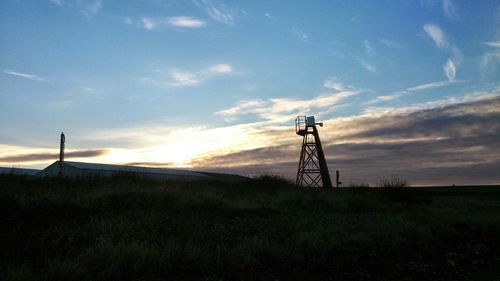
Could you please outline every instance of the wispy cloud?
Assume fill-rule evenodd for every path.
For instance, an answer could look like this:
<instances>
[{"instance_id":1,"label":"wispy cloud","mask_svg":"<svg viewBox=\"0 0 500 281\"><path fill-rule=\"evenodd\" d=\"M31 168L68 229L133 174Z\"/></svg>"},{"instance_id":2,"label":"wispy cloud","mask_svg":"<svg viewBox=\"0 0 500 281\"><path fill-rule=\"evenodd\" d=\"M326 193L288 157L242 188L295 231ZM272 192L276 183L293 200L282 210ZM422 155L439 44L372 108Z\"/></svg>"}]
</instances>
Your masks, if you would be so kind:
<instances>
[{"instance_id":1,"label":"wispy cloud","mask_svg":"<svg viewBox=\"0 0 500 281\"><path fill-rule=\"evenodd\" d=\"M80 89L86 92L93 93L97 91L93 88L86 86L82 86L84 85L80 86Z\"/></svg>"},{"instance_id":2,"label":"wispy cloud","mask_svg":"<svg viewBox=\"0 0 500 281\"><path fill-rule=\"evenodd\" d=\"M377 68L372 64L362 60L360 60L359 63L363 68L370 72L374 74L378 74Z\"/></svg>"},{"instance_id":3,"label":"wispy cloud","mask_svg":"<svg viewBox=\"0 0 500 281\"><path fill-rule=\"evenodd\" d=\"M449 44L446 39L444 33L440 27L436 25L432 24L424 24L423 28L427 35L433 40L437 47L442 48L442 49L446 48L450 45Z\"/></svg>"},{"instance_id":4,"label":"wispy cloud","mask_svg":"<svg viewBox=\"0 0 500 281\"><path fill-rule=\"evenodd\" d=\"M0 163L7 163L30 162L40 162L50 160L56 161L60 155L56 152L46 152L44 153L17 154L13 155L4 155L0 156ZM67 151L64 156L69 159L72 158L89 158L103 155L107 153L107 150L103 149L93 149L89 150L79 150Z\"/></svg>"},{"instance_id":5,"label":"wispy cloud","mask_svg":"<svg viewBox=\"0 0 500 281\"><path fill-rule=\"evenodd\" d=\"M172 17L168 19L168 23L172 26L180 27L193 28L197 28L201 27L205 25L205 22L201 20L195 18L189 17L182 16L178 17Z\"/></svg>"},{"instance_id":6,"label":"wispy cloud","mask_svg":"<svg viewBox=\"0 0 500 281\"><path fill-rule=\"evenodd\" d=\"M500 48L500 41L492 41L488 42L483 42L483 44L488 46L491 47L496 48Z\"/></svg>"},{"instance_id":7,"label":"wispy cloud","mask_svg":"<svg viewBox=\"0 0 500 281\"><path fill-rule=\"evenodd\" d=\"M456 72L456 68L454 63L452 59L448 59L446 63L443 65L443 69L445 73L445 74L448 78L449 81L454 81L455 79Z\"/></svg>"},{"instance_id":8,"label":"wispy cloud","mask_svg":"<svg viewBox=\"0 0 500 281\"><path fill-rule=\"evenodd\" d=\"M362 57L364 58L359 58L358 61L359 65L363 67L364 69L373 74L379 74L376 66L371 62L372 58L376 55L376 52L368 40L363 40L363 45L364 51Z\"/></svg>"},{"instance_id":9,"label":"wispy cloud","mask_svg":"<svg viewBox=\"0 0 500 281\"><path fill-rule=\"evenodd\" d=\"M488 52L484 54L481 62L483 66L489 65L491 63L500 61L500 51L495 51L493 52Z\"/></svg>"},{"instance_id":10,"label":"wispy cloud","mask_svg":"<svg viewBox=\"0 0 500 281\"><path fill-rule=\"evenodd\" d=\"M309 113L313 110L319 110L329 108L337 104L341 101L346 99L359 93L360 91L354 90L352 91L345 91L336 93L320 95L314 98L301 100L302 99L280 98L244 100L234 106L224 110L219 111L213 114L228 118L228 120L232 120L236 117L250 114L269 121L279 123L288 121L296 115Z\"/></svg>"},{"instance_id":11,"label":"wispy cloud","mask_svg":"<svg viewBox=\"0 0 500 281\"><path fill-rule=\"evenodd\" d=\"M364 109L364 114L371 116L392 115L405 114L409 114L418 111L426 110L434 108L442 108L448 106L457 104L475 102L479 101L492 99L500 97L500 89L493 89L495 90L484 92L474 92L470 93L460 96L455 96L443 99L435 100L426 102L411 104L407 106L391 107L369 107Z\"/></svg>"},{"instance_id":12,"label":"wispy cloud","mask_svg":"<svg viewBox=\"0 0 500 281\"><path fill-rule=\"evenodd\" d=\"M50 1L58 6L62 6L64 3L64 1L62 0L50 0Z\"/></svg>"},{"instance_id":13,"label":"wispy cloud","mask_svg":"<svg viewBox=\"0 0 500 281\"><path fill-rule=\"evenodd\" d=\"M269 103L269 102L266 101L261 99L254 99L252 100L245 100L238 102L235 106L213 113L216 115L224 116L228 117L232 117L240 115L250 114L253 113L257 113Z\"/></svg>"},{"instance_id":14,"label":"wispy cloud","mask_svg":"<svg viewBox=\"0 0 500 281\"><path fill-rule=\"evenodd\" d=\"M102 7L102 4L104 0L79 0L77 3L81 6L83 7L84 11L83 10L84 15L89 16L97 14Z\"/></svg>"},{"instance_id":15,"label":"wispy cloud","mask_svg":"<svg viewBox=\"0 0 500 281\"><path fill-rule=\"evenodd\" d=\"M483 67L487 67L488 65L496 63L496 62L500 62L500 41L491 41L487 42L483 42L483 44L489 47L494 48L489 50L484 53L481 60L481 64Z\"/></svg>"},{"instance_id":16,"label":"wispy cloud","mask_svg":"<svg viewBox=\"0 0 500 281\"><path fill-rule=\"evenodd\" d=\"M408 93L405 91L401 91L388 95L384 95L378 96L375 98L365 103L366 105L370 105L382 102L386 102L394 100L399 98L403 96Z\"/></svg>"},{"instance_id":17,"label":"wispy cloud","mask_svg":"<svg viewBox=\"0 0 500 281\"><path fill-rule=\"evenodd\" d=\"M194 3L198 6L205 10L205 12L214 20L226 24L233 25L236 17L236 13L220 2L213 1L207 0L195 0Z\"/></svg>"},{"instance_id":18,"label":"wispy cloud","mask_svg":"<svg viewBox=\"0 0 500 281\"><path fill-rule=\"evenodd\" d=\"M326 79L323 84L323 87L337 91L344 91L349 90L354 88L349 85L345 84L340 81L339 80L338 78L334 77L329 77L331 78Z\"/></svg>"},{"instance_id":19,"label":"wispy cloud","mask_svg":"<svg viewBox=\"0 0 500 281\"><path fill-rule=\"evenodd\" d=\"M158 22L150 18L146 17L142 17L140 21L141 22L143 27L148 30L153 30L158 27Z\"/></svg>"},{"instance_id":20,"label":"wispy cloud","mask_svg":"<svg viewBox=\"0 0 500 281\"><path fill-rule=\"evenodd\" d=\"M426 24L422 27L429 37L431 37L434 42L438 48L443 49L449 52L453 55L443 64L443 70L445 74L449 81L453 81L455 79L458 67L462 60L462 55L460 50L454 44L450 44L446 38L444 32L439 26L431 24Z\"/></svg>"},{"instance_id":21,"label":"wispy cloud","mask_svg":"<svg viewBox=\"0 0 500 281\"><path fill-rule=\"evenodd\" d=\"M125 17L124 21L123 22L128 25L130 25L134 24L134 21L129 17Z\"/></svg>"},{"instance_id":22,"label":"wispy cloud","mask_svg":"<svg viewBox=\"0 0 500 281\"><path fill-rule=\"evenodd\" d=\"M458 82L449 80L447 81L442 81L427 83L411 87L406 89L406 91L410 91L411 92L427 90L443 87L448 86L452 84Z\"/></svg>"},{"instance_id":23,"label":"wispy cloud","mask_svg":"<svg viewBox=\"0 0 500 281\"><path fill-rule=\"evenodd\" d=\"M23 78L28 79L34 81L43 82L47 82L49 81L45 78L43 78L33 74L24 73L7 69L3 71L6 74Z\"/></svg>"},{"instance_id":24,"label":"wispy cloud","mask_svg":"<svg viewBox=\"0 0 500 281\"><path fill-rule=\"evenodd\" d=\"M170 74L170 76L172 80L172 85L177 86L192 86L197 84L200 82L198 78L195 73L184 72L177 70L172 70Z\"/></svg>"},{"instance_id":25,"label":"wispy cloud","mask_svg":"<svg viewBox=\"0 0 500 281\"><path fill-rule=\"evenodd\" d=\"M403 46L400 43L395 41L382 38L376 40L378 41L378 42L388 48L400 48Z\"/></svg>"},{"instance_id":26,"label":"wispy cloud","mask_svg":"<svg viewBox=\"0 0 500 281\"><path fill-rule=\"evenodd\" d=\"M195 86L200 84L205 81L210 79L216 76L232 74L236 72L233 66L229 64L225 63L220 63L204 69L196 71L190 71L182 70L178 68L174 68L167 71L161 69L155 70L153 75L142 77L141 80L148 83L155 84L162 86L173 86L180 87Z\"/></svg>"},{"instance_id":27,"label":"wispy cloud","mask_svg":"<svg viewBox=\"0 0 500 281\"><path fill-rule=\"evenodd\" d=\"M151 31L156 30L160 30L170 26L170 27L183 28L191 28L191 29L204 27L206 23L202 20L196 18L183 16L179 16L177 17L162 18L142 17L136 21L127 16L124 20L124 23L128 25L134 25L138 27L141 27L147 30Z\"/></svg>"},{"instance_id":28,"label":"wispy cloud","mask_svg":"<svg viewBox=\"0 0 500 281\"><path fill-rule=\"evenodd\" d=\"M304 42L308 41L309 37L307 33L303 30L302 29L297 27L293 27L291 30L292 34L299 40Z\"/></svg>"},{"instance_id":29,"label":"wispy cloud","mask_svg":"<svg viewBox=\"0 0 500 281\"><path fill-rule=\"evenodd\" d=\"M365 103L365 104L369 105L378 103L383 102L391 101L412 93L414 92L423 91L434 89L451 85L455 83L458 83L458 81L452 80L448 80L446 81L440 81L428 83L423 84L414 86L401 91L397 91L389 95L385 95L379 96Z\"/></svg>"},{"instance_id":30,"label":"wispy cloud","mask_svg":"<svg viewBox=\"0 0 500 281\"><path fill-rule=\"evenodd\" d=\"M232 66L228 64L218 64L211 67L210 66L209 71L215 73L223 74L227 74L234 73L234 70Z\"/></svg>"},{"instance_id":31,"label":"wispy cloud","mask_svg":"<svg viewBox=\"0 0 500 281\"><path fill-rule=\"evenodd\" d=\"M365 51L365 55L370 57L375 55L376 53L374 49L371 45L368 40L364 40L363 44Z\"/></svg>"},{"instance_id":32,"label":"wispy cloud","mask_svg":"<svg viewBox=\"0 0 500 281\"><path fill-rule=\"evenodd\" d=\"M88 18L89 19L93 16L97 14L102 8L104 0L50 0L51 2L60 7L73 8L77 9L82 12L82 14Z\"/></svg>"},{"instance_id":33,"label":"wispy cloud","mask_svg":"<svg viewBox=\"0 0 500 281\"><path fill-rule=\"evenodd\" d=\"M456 21L460 19L460 17L459 15L456 7L452 0L442 0L442 8L444 13L447 18L453 21Z\"/></svg>"}]
</instances>

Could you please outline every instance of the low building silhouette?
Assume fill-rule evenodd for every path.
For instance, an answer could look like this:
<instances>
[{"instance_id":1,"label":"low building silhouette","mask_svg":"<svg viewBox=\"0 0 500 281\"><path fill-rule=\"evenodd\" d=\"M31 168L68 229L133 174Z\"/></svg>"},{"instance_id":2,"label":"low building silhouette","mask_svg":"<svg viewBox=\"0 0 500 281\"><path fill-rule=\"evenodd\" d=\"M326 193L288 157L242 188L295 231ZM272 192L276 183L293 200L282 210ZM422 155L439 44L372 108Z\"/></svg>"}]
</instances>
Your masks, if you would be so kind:
<instances>
[{"instance_id":1,"label":"low building silhouette","mask_svg":"<svg viewBox=\"0 0 500 281\"><path fill-rule=\"evenodd\" d=\"M182 181L205 180L224 180L237 181L249 178L237 175L203 172L199 172L179 169L163 168L156 168L108 164L90 163L66 161L56 161L38 173L37 176L42 177L56 177L60 176L65 177L87 177L100 176L107 177L119 175L132 175L157 180L178 180Z\"/></svg>"}]
</instances>

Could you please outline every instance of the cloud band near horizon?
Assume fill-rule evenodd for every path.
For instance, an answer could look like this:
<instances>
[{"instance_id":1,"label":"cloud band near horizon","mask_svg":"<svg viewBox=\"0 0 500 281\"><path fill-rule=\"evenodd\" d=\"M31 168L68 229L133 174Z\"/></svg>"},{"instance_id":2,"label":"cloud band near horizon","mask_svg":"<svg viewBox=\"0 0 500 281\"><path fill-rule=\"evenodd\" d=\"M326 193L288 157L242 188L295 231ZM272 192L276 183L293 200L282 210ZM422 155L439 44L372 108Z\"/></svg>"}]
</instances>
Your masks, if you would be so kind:
<instances>
[{"instance_id":1,"label":"cloud band near horizon","mask_svg":"<svg viewBox=\"0 0 500 281\"><path fill-rule=\"evenodd\" d=\"M491 99L436 108L419 110L415 112L376 116L360 116L352 118L342 118L325 121L325 127L319 130L331 174L339 169L346 183L374 183L384 177L395 175L401 176L418 185L439 184L485 184L500 183L500 153L497 148L500 143L500 96ZM269 173L281 175L291 179L295 177L297 161L300 150L300 138L290 138L293 132L286 131L276 138L288 138L288 141L275 146L264 147L201 159L193 162L195 168L211 168L215 171L226 171L231 170L249 174Z\"/></svg>"},{"instance_id":2,"label":"cloud band near horizon","mask_svg":"<svg viewBox=\"0 0 500 281\"><path fill-rule=\"evenodd\" d=\"M59 157L59 153L52 152L54 153L39 153L19 154L4 156L0 157L0 163L14 163L25 162L44 161L51 160L56 161ZM90 158L107 154L107 150L103 149L91 149L89 150L81 150L71 151L65 152L65 159L72 158Z\"/></svg>"}]
</instances>

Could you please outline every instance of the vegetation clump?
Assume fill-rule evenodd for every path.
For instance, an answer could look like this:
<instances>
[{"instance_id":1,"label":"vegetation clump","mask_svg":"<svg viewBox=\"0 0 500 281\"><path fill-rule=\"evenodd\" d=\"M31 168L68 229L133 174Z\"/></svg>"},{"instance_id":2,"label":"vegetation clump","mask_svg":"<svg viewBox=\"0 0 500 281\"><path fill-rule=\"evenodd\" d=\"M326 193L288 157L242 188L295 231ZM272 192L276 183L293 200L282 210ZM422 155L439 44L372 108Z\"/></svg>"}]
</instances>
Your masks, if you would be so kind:
<instances>
[{"instance_id":1,"label":"vegetation clump","mask_svg":"<svg viewBox=\"0 0 500 281\"><path fill-rule=\"evenodd\" d=\"M378 187L383 188L401 188L410 187L410 182L405 179L394 175L391 177L387 178L383 178L379 181L378 186Z\"/></svg>"}]
</instances>

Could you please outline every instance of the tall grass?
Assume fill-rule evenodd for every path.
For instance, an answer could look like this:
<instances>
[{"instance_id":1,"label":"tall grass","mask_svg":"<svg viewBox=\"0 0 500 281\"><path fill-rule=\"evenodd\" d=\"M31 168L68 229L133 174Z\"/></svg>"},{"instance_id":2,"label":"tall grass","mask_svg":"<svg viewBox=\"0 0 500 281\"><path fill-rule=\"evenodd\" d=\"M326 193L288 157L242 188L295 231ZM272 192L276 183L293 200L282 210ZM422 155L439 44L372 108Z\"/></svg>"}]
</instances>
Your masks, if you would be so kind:
<instances>
[{"instance_id":1,"label":"tall grass","mask_svg":"<svg viewBox=\"0 0 500 281\"><path fill-rule=\"evenodd\" d=\"M80 179L31 179L17 176L0 176L0 280L333 280L367 280L371 279L400 280L442 279L447 280L486 278L499 273L500 227L500 190L493 188L468 189L464 191L404 189L400 192L413 192L409 201L388 194L387 190L366 188L331 190L296 188L293 184L276 177L266 176L247 182L200 181L196 182L156 182L128 176Z\"/></svg>"},{"instance_id":2,"label":"tall grass","mask_svg":"<svg viewBox=\"0 0 500 281\"><path fill-rule=\"evenodd\" d=\"M381 179L378 184L378 187L385 188L399 188L410 187L410 185L409 181L396 175L394 175L392 176L387 178L387 177Z\"/></svg>"}]
</instances>

